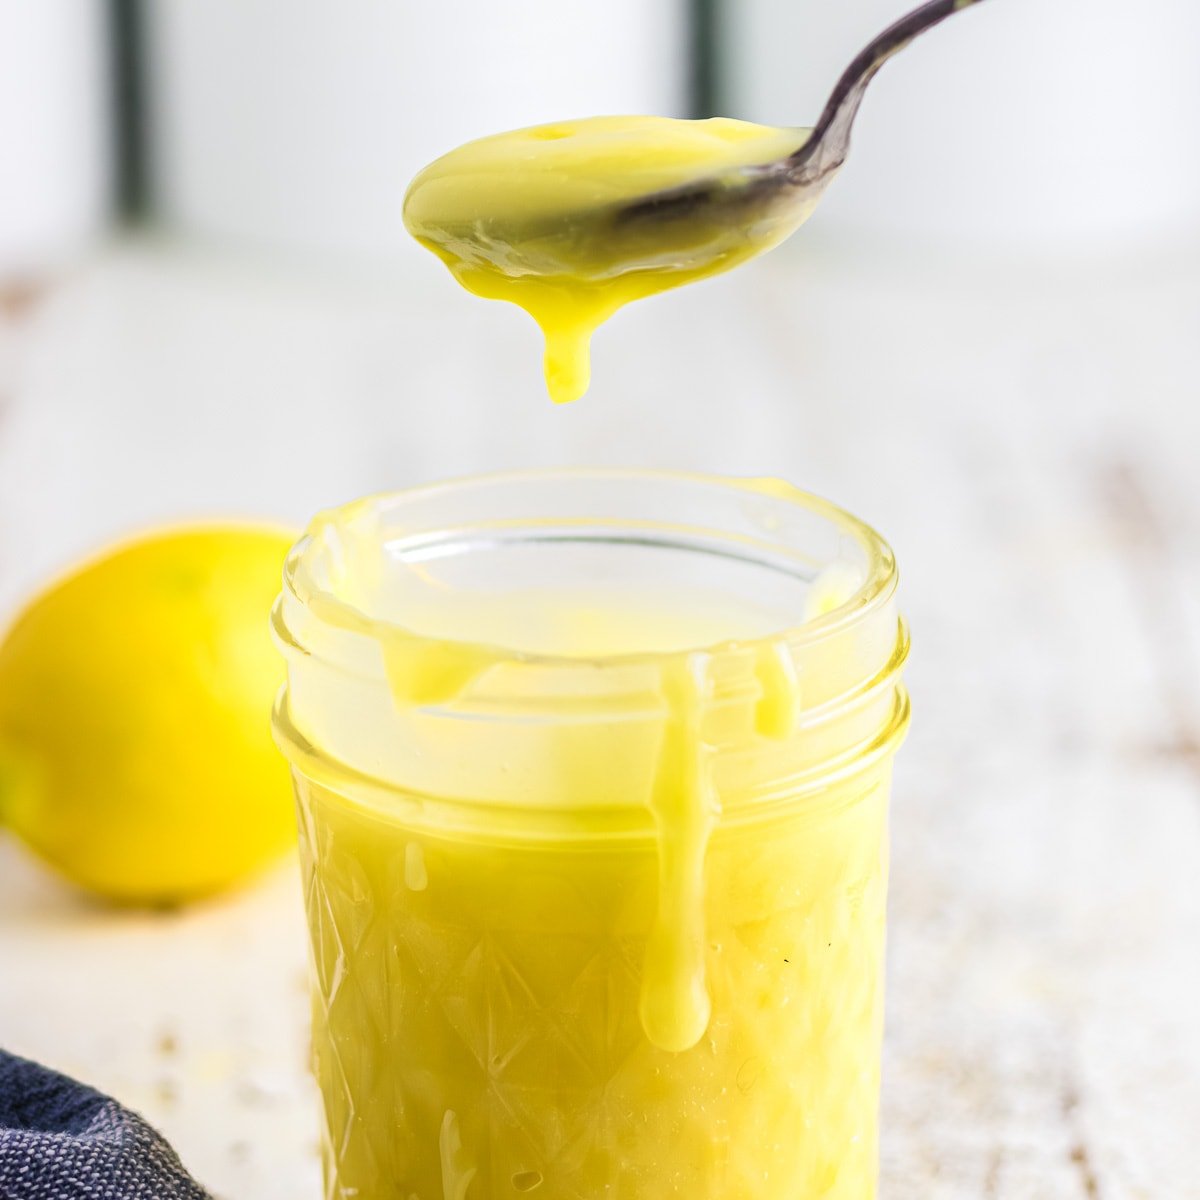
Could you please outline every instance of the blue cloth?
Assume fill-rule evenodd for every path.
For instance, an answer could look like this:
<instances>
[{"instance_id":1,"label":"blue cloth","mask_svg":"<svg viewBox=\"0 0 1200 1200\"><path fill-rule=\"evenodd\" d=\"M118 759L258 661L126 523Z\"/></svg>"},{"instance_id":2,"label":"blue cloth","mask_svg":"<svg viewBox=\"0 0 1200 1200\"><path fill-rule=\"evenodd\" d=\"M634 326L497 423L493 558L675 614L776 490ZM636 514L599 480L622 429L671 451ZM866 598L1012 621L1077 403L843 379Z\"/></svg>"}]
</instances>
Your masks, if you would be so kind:
<instances>
[{"instance_id":1,"label":"blue cloth","mask_svg":"<svg viewBox=\"0 0 1200 1200\"><path fill-rule=\"evenodd\" d=\"M173 1150L147 1123L109 1097L34 1063L0 1052L0 1200L209 1200L207 1193L188 1175Z\"/></svg>"}]
</instances>

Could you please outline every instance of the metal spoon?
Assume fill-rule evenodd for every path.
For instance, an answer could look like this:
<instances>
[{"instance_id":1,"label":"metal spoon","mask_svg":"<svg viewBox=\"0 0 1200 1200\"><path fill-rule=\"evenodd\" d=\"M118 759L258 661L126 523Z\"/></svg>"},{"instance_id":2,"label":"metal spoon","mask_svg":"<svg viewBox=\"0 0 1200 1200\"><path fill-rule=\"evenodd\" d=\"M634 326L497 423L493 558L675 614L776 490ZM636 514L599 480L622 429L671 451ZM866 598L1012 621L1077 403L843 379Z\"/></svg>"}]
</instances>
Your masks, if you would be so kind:
<instances>
[{"instance_id":1,"label":"metal spoon","mask_svg":"<svg viewBox=\"0 0 1200 1200\"><path fill-rule=\"evenodd\" d=\"M799 149L783 160L740 169L732 180L728 172L719 179L702 179L650 195L624 206L613 214L615 227L683 218L714 222L726 219L745 223L760 209L764 216L776 213L781 204L807 214L847 157L852 127L867 87L884 63L920 34L981 0L930 0L885 29L857 55L838 80L816 125Z\"/></svg>"},{"instance_id":2,"label":"metal spoon","mask_svg":"<svg viewBox=\"0 0 1200 1200\"><path fill-rule=\"evenodd\" d=\"M575 325L593 327L627 301L730 268L766 250L791 234L809 215L847 156L851 129L866 88L883 64L916 36L979 0L930 0L882 32L854 59L837 83L815 128L777 131L785 136L775 145L787 146L794 132L796 149L784 158L705 171L668 188L639 195L634 184L622 199L575 208L576 191L562 189L562 206L555 205L555 171L543 169L532 152L511 154L505 169L542 189L541 203L529 211L480 203L443 210L423 200L425 172L437 170L453 153L418 175L405 198L405 219L414 235L444 259L464 284L481 295L515 300L545 323L532 306L545 298L538 288L555 288L552 307L561 307L564 286L571 291ZM464 173L466 190L473 199L477 183L472 170Z\"/></svg>"}]
</instances>

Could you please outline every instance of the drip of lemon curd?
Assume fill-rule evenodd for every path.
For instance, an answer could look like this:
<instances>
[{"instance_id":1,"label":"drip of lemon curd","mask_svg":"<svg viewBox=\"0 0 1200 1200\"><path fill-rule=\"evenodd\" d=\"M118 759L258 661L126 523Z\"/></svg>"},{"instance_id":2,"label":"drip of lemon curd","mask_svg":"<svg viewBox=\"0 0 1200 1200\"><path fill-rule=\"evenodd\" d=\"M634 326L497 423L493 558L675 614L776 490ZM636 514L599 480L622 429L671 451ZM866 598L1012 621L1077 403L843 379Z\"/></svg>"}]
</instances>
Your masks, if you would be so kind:
<instances>
[{"instance_id":1,"label":"drip of lemon curd","mask_svg":"<svg viewBox=\"0 0 1200 1200\"><path fill-rule=\"evenodd\" d=\"M451 587L427 566L417 566L404 593L405 628L392 627L382 639L382 657L392 699L403 711L453 701L511 656L552 655L585 660L648 654L662 656L657 689L663 713L662 739L646 803L657 830L658 899L644 957L639 1013L645 1037L657 1048L679 1054L698 1044L708 1028L712 1009L706 978L705 859L721 811L703 722L710 699L709 664L713 655L741 643L751 650L757 695L751 722L756 734L774 742L795 736L801 705L801 684L789 646L771 636L781 625L781 615L748 602L699 591L677 593L662 584L652 592L631 592L621 587L514 589L493 591L483 603L479 594ZM380 587L368 538L340 537L341 599L368 607L364 595ZM803 617L810 620L840 607L862 582L858 570L836 562L814 578ZM425 887L425 866L406 846L405 884L413 891ZM583 758L570 764L569 777L604 768Z\"/></svg>"},{"instance_id":2,"label":"drip of lemon curd","mask_svg":"<svg viewBox=\"0 0 1200 1200\"><path fill-rule=\"evenodd\" d=\"M669 600L663 595L634 597L593 587L585 594L548 590L498 593L483 607L478 598L439 587L430 573L423 577L437 595L436 603L411 607L407 615L420 636L399 634L383 650L392 697L402 706L449 700L502 660L508 653L452 640L456 631L466 628L493 645L520 646L524 652L567 655L584 659L652 652L672 655L663 661L658 688L664 711L663 736L647 804L658 831L658 902L645 953L639 1013L647 1040L662 1050L679 1053L695 1047L708 1028L712 1007L706 980L705 858L721 809L711 772L711 751L702 729L709 688L706 671L710 655L693 647L731 645L730 632L753 641L758 695L752 724L759 735L777 742L795 736L801 704L801 682L787 645L766 636L776 627L771 614L743 603L735 608L699 592ZM809 620L834 610L851 596L861 580L849 565L835 563L814 580L805 615Z\"/></svg>"},{"instance_id":3,"label":"drip of lemon curd","mask_svg":"<svg viewBox=\"0 0 1200 1200\"><path fill-rule=\"evenodd\" d=\"M761 735L776 741L794 735L800 685L787 646L765 639L779 621L768 611L706 595L636 595L602 589L497 592L482 606L478 597L440 588L428 572L423 579L436 598L408 606L412 633L396 630L382 649L392 699L404 709L452 700L518 648L524 653L555 654L586 660L614 655L665 654L657 688L663 709L662 741L646 804L656 825L658 852L658 901L644 957L639 1014L648 1041L662 1050L680 1053L698 1044L709 1025L712 1007L706 979L705 858L722 808L711 777L711 751L702 730L710 687L707 670L710 654L732 645L731 635L756 642L758 698L753 725ZM570 776L604 767L581 758L569 765ZM466 628L486 642L471 644L454 640L454 633ZM695 651L706 644L712 652Z\"/></svg>"},{"instance_id":4,"label":"drip of lemon curd","mask_svg":"<svg viewBox=\"0 0 1200 1200\"><path fill-rule=\"evenodd\" d=\"M404 202L404 221L412 236L443 260L461 285L478 296L517 303L535 319L545 336L544 370L548 392L557 403L583 396L590 379L590 339L595 329L628 302L730 269L779 243L809 215L812 205L780 204L749 209L736 221L723 206L702 204L667 217L636 207L641 200L706 179L718 189L744 184L747 170L783 159L803 144L808 130L769 127L731 119L685 120L646 116L608 116L527 128L472 141L429 164L411 183Z\"/></svg>"},{"instance_id":5,"label":"drip of lemon curd","mask_svg":"<svg viewBox=\"0 0 1200 1200\"><path fill-rule=\"evenodd\" d=\"M606 594L593 588L587 595L551 590L496 593L483 608L478 599L447 591L433 605L409 608L408 617L420 635L397 631L382 649L392 699L403 708L451 701L512 652L454 641L451 631L469 626L473 633L523 650L587 659L665 652L657 688L663 711L662 740L646 804L657 830L658 898L644 956L639 1013L646 1039L661 1050L679 1053L698 1045L709 1026L712 1007L706 976L705 859L722 808L712 779L711 748L702 732L710 688L707 672L710 655L735 642L715 645L710 653L692 649L736 633L756 641L758 699L753 724L760 735L777 741L794 735L800 684L785 645L764 640L775 625L769 613L744 605L734 608L714 597ZM605 768L577 752L573 762L560 764L570 778ZM416 872L424 887L424 865ZM406 861L406 880L413 870Z\"/></svg>"},{"instance_id":6,"label":"drip of lemon curd","mask_svg":"<svg viewBox=\"0 0 1200 1200\"><path fill-rule=\"evenodd\" d=\"M547 589L498 592L481 606L479 597L444 587L433 573L423 571L420 582L434 599L409 606L406 615L417 635L398 631L384 648L384 663L394 700L403 707L450 700L510 654L492 647L518 647L525 653L565 655L582 659L646 653L664 654L658 687L664 714L662 741L646 805L657 827L658 901L644 956L639 1015L648 1041L662 1050L679 1053L698 1045L710 1023L712 1005L706 980L705 859L722 808L712 779L711 748L702 729L709 694L707 670L711 655L741 639L752 643L758 692L752 727L763 737L778 742L796 735L801 703L801 683L788 645L768 636L778 625L777 614L696 592L671 596L668 588L640 597L592 585L586 592ZM860 584L859 574L846 564L834 563L815 579L806 604L806 621L837 609ZM464 643L454 639L465 628L483 642ZM589 770L586 761L577 761L571 773Z\"/></svg>"}]
</instances>

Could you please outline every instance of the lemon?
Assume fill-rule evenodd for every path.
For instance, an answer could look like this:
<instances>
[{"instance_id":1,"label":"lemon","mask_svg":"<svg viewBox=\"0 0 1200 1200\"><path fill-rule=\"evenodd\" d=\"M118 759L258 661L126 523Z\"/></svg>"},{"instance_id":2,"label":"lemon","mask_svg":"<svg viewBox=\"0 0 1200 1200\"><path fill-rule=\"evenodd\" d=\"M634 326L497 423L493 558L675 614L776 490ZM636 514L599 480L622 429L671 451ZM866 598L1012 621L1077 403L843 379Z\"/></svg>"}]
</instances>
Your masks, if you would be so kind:
<instances>
[{"instance_id":1,"label":"lemon","mask_svg":"<svg viewBox=\"0 0 1200 1200\"><path fill-rule=\"evenodd\" d=\"M124 903L172 903L224 889L264 866L293 840L294 820L288 771L271 740L268 715L284 670L269 636L268 617L292 534L270 527L218 524L160 530L108 549L38 596L19 615L0 647L0 820L65 877L84 888Z\"/></svg>"}]
</instances>

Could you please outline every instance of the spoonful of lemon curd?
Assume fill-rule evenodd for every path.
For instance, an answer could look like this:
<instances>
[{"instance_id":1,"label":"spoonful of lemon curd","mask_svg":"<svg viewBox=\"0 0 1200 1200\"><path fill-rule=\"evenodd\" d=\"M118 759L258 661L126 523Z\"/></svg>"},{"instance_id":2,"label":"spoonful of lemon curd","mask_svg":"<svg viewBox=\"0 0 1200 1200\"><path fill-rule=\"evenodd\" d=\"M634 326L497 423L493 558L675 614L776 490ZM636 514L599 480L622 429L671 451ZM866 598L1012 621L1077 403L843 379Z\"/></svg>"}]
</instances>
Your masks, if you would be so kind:
<instances>
[{"instance_id":1,"label":"spoonful of lemon curd","mask_svg":"<svg viewBox=\"0 0 1200 1200\"><path fill-rule=\"evenodd\" d=\"M551 398L562 403L584 395L590 380L590 340L595 329L628 302L727 270L779 244L806 220L846 158L851 128L866 87L884 62L919 34L979 0L930 0L876 37L843 72L814 128L774 128L731 119L686 120L647 116L604 116L533 127L475 140L437 159L415 177L404 200L404 222L414 237L444 261L457 280L475 295L517 303L533 317L545 335L544 375Z\"/></svg>"}]
</instances>

